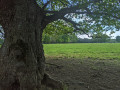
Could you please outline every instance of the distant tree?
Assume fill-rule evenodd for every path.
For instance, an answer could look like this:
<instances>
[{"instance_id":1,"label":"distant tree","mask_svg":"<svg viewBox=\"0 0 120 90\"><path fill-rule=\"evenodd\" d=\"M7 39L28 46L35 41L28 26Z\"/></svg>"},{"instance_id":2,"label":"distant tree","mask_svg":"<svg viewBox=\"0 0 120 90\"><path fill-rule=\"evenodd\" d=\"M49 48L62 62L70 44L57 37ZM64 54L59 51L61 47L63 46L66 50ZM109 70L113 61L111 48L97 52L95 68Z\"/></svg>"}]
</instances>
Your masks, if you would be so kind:
<instances>
[{"instance_id":1,"label":"distant tree","mask_svg":"<svg viewBox=\"0 0 120 90\"><path fill-rule=\"evenodd\" d=\"M85 39L79 38L78 41L80 43L93 43L93 39L83 38Z\"/></svg>"},{"instance_id":2,"label":"distant tree","mask_svg":"<svg viewBox=\"0 0 120 90\"><path fill-rule=\"evenodd\" d=\"M63 42L62 35L55 35L50 38L54 38L55 42L53 43L62 43Z\"/></svg>"},{"instance_id":3,"label":"distant tree","mask_svg":"<svg viewBox=\"0 0 120 90\"><path fill-rule=\"evenodd\" d=\"M119 42L120 42L120 36L116 36L116 41Z\"/></svg>"},{"instance_id":4,"label":"distant tree","mask_svg":"<svg viewBox=\"0 0 120 90\"><path fill-rule=\"evenodd\" d=\"M69 38L70 39L69 42L73 43L77 43L78 42L78 38L77 35L75 35L74 33L70 35Z\"/></svg>"},{"instance_id":5,"label":"distant tree","mask_svg":"<svg viewBox=\"0 0 120 90\"><path fill-rule=\"evenodd\" d=\"M95 34L92 36L93 42L100 42L98 43L108 42L110 40L110 36L107 35L102 33L98 33L96 34Z\"/></svg>"},{"instance_id":6,"label":"distant tree","mask_svg":"<svg viewBox=\"0 0 120 90\"><path fill-rule=\"evenodd\" d=\"M66 34L62 35L63 44L64 43L68 43L68 37L70 37Z\"/></svg>"},{"instance_id":7,"label":"distant tree","mask_svg":"<svg viewBox=\"0 0 120 90\"><path fill-rule=\"evenodd\" d=\"M45 34L44 32L43 37L43 43L75 43L76 42L77 44L78 40L78 37L74 34L61 34L63 33L59 34L56 35L55 33L48 35L50 34Z\"/></svg>"},{"instance_id":8,"label":"distant tree","mask_svg":"<svg viewBox=\"0 0 120 90\"><path fill-rule=\"evenodd\" d=\"M50 43L50 36L47 34L45 34L43 38L43 43L47 44Z\"/></svg>"}]
</instances>

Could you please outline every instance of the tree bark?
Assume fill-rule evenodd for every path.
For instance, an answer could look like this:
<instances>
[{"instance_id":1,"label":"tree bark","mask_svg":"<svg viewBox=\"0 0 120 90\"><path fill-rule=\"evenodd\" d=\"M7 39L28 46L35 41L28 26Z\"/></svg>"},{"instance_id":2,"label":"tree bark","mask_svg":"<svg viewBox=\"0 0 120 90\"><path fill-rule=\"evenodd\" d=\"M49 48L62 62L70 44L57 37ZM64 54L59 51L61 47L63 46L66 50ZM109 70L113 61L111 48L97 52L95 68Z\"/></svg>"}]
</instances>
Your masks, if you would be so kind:
<instances>
[{"instance_id":1,"label":"tree bark","mask_svg":"<svg viewBox=\"0 0 120 90\"><path fill-rule=\"evenodd\" d=\"M46 75L44 70L45 68L45 60L42 42L42 36L43 28L42 26L44 22L43 23L44 15L42 11L41 11L34 0L10 0L9 4L7 6L1 7L0 8L0 22L2 25L4 29L5 34L5 38L4 43L1 48L0 53L0 67L1 65L0 72L0 90L43 90L47 88L49 85L50 89L46 89L49 90L57 89L59 90L63 90L63 84L50 78L48 77L50 76ZM0 3L5 1L7 0L1 0L1 2Z\"/></svg>"}]
</instances>

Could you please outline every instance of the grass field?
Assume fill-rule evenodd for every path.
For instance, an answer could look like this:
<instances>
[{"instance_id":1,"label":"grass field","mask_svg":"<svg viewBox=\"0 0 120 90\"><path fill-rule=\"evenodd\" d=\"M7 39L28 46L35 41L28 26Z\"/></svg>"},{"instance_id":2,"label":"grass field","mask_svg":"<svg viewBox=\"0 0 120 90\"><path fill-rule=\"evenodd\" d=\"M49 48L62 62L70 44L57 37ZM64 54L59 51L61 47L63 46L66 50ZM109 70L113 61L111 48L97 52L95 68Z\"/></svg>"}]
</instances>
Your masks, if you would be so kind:
<instances>
[{"instance_id":1,"label":"grass field","mask_svg":"<svg viewBox=\"0 0 120 90\"><path fill-rule=\"evenodd\" d=\"M76 43L78 44L74 43L76 44L44 44L44 48L45 56L48 57L61 57L65 58L63 57L68 58L90 58L97 59L95 58L99 59L97 58L102 59L120 59L120 43Z\"/></svg>"},{"instance_id":2,"label":"grass field","mask_svg":"<svg viewBox=\"0 0 120 90\"><path fill-rule=\"evenodd\" d=\"M57 80L63 81L63 82L67 84L69 89L67 90L120 90L120 77L119 79L120 73L120 44L118 43L77 43L73 44L44 44L44 49L47 63L52 63L52 65L47 65L46 70L47 74L48 73ZM57 65L59 66L56 66Z\"/></svg>"}]
</instances>

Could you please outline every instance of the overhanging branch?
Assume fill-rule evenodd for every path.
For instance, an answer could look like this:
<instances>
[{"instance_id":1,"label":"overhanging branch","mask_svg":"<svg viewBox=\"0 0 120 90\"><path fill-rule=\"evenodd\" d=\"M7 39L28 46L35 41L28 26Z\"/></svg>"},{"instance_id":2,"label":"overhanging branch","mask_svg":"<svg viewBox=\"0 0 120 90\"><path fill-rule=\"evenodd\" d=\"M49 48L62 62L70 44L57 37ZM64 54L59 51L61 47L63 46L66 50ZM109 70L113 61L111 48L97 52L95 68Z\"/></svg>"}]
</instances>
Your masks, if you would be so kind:
<instances>
[{"instance_id":1,"label":"overhanging branch","mask_svg":"<svg viewBox=\"0 0 120 90\"><path fill-rule=\"evenodd\" d=\"M81 26L81 25L71 20L64 17L65 18L61 18L67 22L71 23L75 29L74 28L74 32L82 31L83 33L89 36L83 29L77 27Z\"/></svg>"},{"instance_id":2,"label":"overhanging branch","mask_svg":"<svg viewBox=\"0 0 120 90\"><path fill-rule=\"evenodd\" d=\"M89 1L80 5L78 3L77 5L65 8L62 9L58 11L48 11L50 10L44 11L45 15L47 14L50 16L45 16L45 20L47 23L47 24L57 20L60 19L64 19L64 20L73 24L74 28L78 29L80 28L76 27L80 25L74 22L75 21L70 21L69 19L65 18L65 15L68 14L72 13L79 14L84 14L89 15L87 14L95 16L94 15L102 16L103 14L103 16L106 15L110 16L105 12L92 12L88 7L89 4L92 3L96 3L96 2L100 3L103 1L99 0L89 0ZM85 31L81 29L81 32L82 30L85 34Z\"/></svg>"},{"instance_id":3,"label":"overhanging branch","mask_svg":"<svg viewBox=\"0 0 120 90\"><path fill-rule=\"evenodd\" d=\"M81 4L77 4L77 5L65 8L62 9L58 11L45 11L45 14L54 14L49 16L48 17L47 15L46 20L50 20L48 21L51 22L55 21L59 19L62 19L66 14L70 13L83 14L87 14L85 13L90 14L92 13L90 12L87 10L86 10L88 5L91 3L93 3L97 1L98 2L101 0L91 0L88 2L84 3L80 5ZM77 10L81 10L79 9L84 9L88 12L77 12Z\"/></svg>"},{"instance_id":4,"label":"overhanging branch","mask_svg":"<svg viewBox=\"0 0 120 90\"><path fill-rule=\"evenodd\" d=\"M64 17L62 19L66 21L67 22L71 23L73 26L74 27L76 27L76 25L80 26L81 25L71 20Z\"/></svg>"}]
</instances>

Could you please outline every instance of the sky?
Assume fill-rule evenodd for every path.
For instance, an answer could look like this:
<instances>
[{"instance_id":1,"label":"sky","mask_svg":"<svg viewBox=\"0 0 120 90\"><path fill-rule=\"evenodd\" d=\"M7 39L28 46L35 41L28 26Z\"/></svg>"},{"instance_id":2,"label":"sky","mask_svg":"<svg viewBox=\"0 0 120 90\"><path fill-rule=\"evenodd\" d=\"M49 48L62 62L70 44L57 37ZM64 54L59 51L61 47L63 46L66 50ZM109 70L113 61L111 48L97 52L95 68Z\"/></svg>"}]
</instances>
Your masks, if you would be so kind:
<instances>
[{"instance_id":1,"label":"sky","mask_svg":"<svg viewBox=\"0 0 120 90\"><path fill-rule=\"evenodd\" d=\"M113 39L117 37L115 36L120 36L120 31L116 31L113 35L112 33L113 38L112 36ZM109 33L108 34L109 36Z\"/></svg>"},{"instance_id":2,"label":"sky","mask_svg":"<svg viewBox=\"0 0 120 90\"><path fill-rule=\"evenodd\" d=\"M116 31L115 33L111 35L112 37L110 38L114 39L117 37L115 36L120 36L120 31ZM86 38L90 39L91 38L86 35L78 35L78 37L83 39ZM108 35L111 33L109 32L105 33Z\"/></svg>"}]
</instances>

